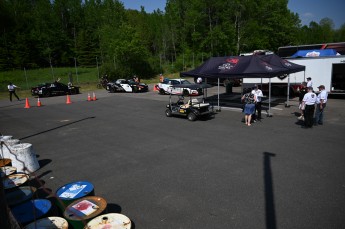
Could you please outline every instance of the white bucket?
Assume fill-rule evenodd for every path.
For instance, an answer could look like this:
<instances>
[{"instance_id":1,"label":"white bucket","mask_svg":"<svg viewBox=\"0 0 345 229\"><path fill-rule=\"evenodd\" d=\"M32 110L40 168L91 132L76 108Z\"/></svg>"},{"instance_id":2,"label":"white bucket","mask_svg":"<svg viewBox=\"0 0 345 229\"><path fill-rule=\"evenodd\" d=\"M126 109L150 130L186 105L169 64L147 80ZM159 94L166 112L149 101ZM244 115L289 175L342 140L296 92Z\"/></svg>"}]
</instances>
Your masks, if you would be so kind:
<instances>
[{"instance_id":1,"label":"white bucket","mask_svg":"<svg viewBox=\"0 0 345 229\"><path fill-rule=\"evenodd\" d=\"M12 139L12 136L4 136L0 135L0 140L3 141L9 140Z\"/></svg>"},{"instance_id":2,"label":"white bucket","mask_svg":"<svg viewBox=\"0 0 345 229\"><path fill-rule=\"evenodd\" d=\"M2 149L0 149L0 158L12 158L10 157L11 153L9 150L10 147L12 146L20 143L20 140L16 139L7 139L9 140L4 140L5 145L2 145Z\"/></svg>"},{"instance_id":3,"label":"white bucket","mask_svg":"<svg viewBox=\"0 0 345 229\"><path fill-rule=\"evenodd\" d=\"M11 146L10 147L11 153L10 158L12 161L12 166L17 168L17 172L20 172L31 173L39 169L39 164L36 157L36 154L31 143L22 143Z\"/></svg>"}]
</instances>

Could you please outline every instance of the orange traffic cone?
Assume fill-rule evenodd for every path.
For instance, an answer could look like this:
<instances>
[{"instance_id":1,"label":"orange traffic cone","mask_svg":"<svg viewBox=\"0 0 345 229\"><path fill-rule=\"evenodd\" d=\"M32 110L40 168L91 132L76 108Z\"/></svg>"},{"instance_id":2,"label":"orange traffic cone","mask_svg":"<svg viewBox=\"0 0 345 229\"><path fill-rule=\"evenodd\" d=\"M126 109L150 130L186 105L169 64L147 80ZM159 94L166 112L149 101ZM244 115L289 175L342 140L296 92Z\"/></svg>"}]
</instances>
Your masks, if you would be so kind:
<instances>
[{"instance_id":1,"label":"orange traffic cone","mask_svg":"<svg viewBox=\"0 0 345 229\"><path fill-rule=\"evenodd\" d=\"M23 108L30 108L30 106L28 98L26 98L26 99L25 107Z\"/></svg>"},{"instance_id":2,"label":"orange traffic cone","mask_svg":"<svg viewBox=\"0 0 345 229\"><path fill-rule=\"evenodd\" d=\"M88 93L87 101L92 101L91 98L90 93Z\"/></svg>"},{"instance_id":3,"label":"orange traffic cone","mask_svg":"<svg viewBox=\"0 0 345 229\"><path fill-rule=\"evenodd\" d=\"M97 99L95 93L93 91L93 101L96 101Z\"/></svg>"},{"instance_id":4,"label":"orange traffic cone","mask_svg":"<svg viewBox=\"0 0 345 229\"><path fill-rule=\"evenodd\" d=\"M38 96L37 107L41 107L42 105L40 100Z\"/></svg>"},{"instance_id":5,"label":"orange traffic cone","mask_svg":"<svg viewBox=\"0 0 345 229\"><path fill-rule=\"evenodd\" d=\"M71 104L72 103L69 95L67 95L66 105L67 104Z\"/></svg>"}]
</instances>

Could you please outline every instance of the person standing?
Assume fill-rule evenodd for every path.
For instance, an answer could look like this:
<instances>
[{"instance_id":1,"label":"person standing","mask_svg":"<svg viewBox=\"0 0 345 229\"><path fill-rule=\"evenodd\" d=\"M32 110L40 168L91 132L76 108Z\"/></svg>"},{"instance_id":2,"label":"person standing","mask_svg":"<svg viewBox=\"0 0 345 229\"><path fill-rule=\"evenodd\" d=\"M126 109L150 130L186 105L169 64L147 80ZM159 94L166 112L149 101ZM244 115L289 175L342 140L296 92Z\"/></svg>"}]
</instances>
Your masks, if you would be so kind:
<instances>
[{"instance_id":1,"label":"person standing","mask_svg":"<svg viewBox=\"0 0 345 229\"><path fill-rule=\"evenodd\" d=\"M199 76L197 79L197 83L200 84L202 83L202 78Z\"/></svg>"},{"instance_id":2,"label":"person standing","mask_svg":"<svg viewBox=\"0 0 345 229\"><path fill-rule=\"evenodd\" d=\"M8 86L9 94L11 103L12 101L12 95L14 95L18 100L19 102L20 100L15 91L17 87L18 88L20 87L18 87L12 83L10 82Z\"/></svg>"},{"instance_id":3,"label":"person standing","mask_svg":"<svg viewBox=\"0 0 345 229\"><path fill-rule=\"evenodd\" d=\"M304 95L307 93L307 86L306 88L307 83L305 82L302 83L302 88L300 89L299 96L299 103L300 117L299 115L298 120L300 120L304 121L304 107L302 107Z\"/></svg>"},{"instance_id":4,"label":"person standing","mask_svg":"<svg viewBox=\"0 0 345 229\"><path fill-rule=\"evenodd\" d=\"M324 85L320 85L318 88L320 92L319 93L317 96L316 104L315 121L314 125L323 125L323 115L325 107L326 107L328 94L327 93L325 90L325 86Z\"/></svg>"},{"instance_id":5,"label":"person standing","mask_svg":"<svg viewBox=\"0 0 345 229\"><path fill-rule=\"evenodd\" d=\"M307 92L304 97L303 100L302 107L304 107L304 126L302 127L307 128L311 128L313 125L313 120L315 108L315 105L317 98L316 94L313 92L313 88L311 87L307 87Z\"/></svg>"},{"instance_id":6,"label":"person standing","mask_svg":"<svg viewBox=\"0 0 345 229\"><path fill-rule=\"evenodd\" d=\"M311 77L308 77L307 80L307 87L313 87L313 83Z\"/></svg>"},{"instance_id":7,"label":"person standing","mask_svg":"<svg viewBox=\"0 0 345 229\"><path fill-rule=\"evenodd\" d=\"M255 112L255 105L256 97L249 89L249 92L243 95L241 99L245 104L244 110L245 118L245 123L247 126L251 126L252 113L253 115Z\"/></svg>"},{"instance_id":8,"label":"person standing","mask_svg":"<svg viewBox=\"0 0 345 229\"><path fill-rule=\"evenodd\" d=\"M260 122L261 118L262 102L263 93L262 92L258 85L255 85L255 86L251 93L255 95L256 96L255 111L253 115L253 119L255 122L259 120ZM257 111L257 116L256 114Z\"/></svg>"}]
</instances>

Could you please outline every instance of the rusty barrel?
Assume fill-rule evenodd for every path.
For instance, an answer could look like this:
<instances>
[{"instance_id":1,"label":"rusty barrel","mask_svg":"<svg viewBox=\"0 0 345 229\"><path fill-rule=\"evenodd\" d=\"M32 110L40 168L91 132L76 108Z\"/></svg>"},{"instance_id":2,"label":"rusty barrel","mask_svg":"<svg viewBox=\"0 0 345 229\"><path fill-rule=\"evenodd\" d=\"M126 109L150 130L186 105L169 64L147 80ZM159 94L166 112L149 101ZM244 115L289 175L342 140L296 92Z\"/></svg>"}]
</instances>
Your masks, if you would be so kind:
<instances>
[{"instance_id":1,"label":"rusty barrel","mask_svg":"<svg viewBox=\"0 0 345 229\"><path fill-rule=\"evenodd\" d=\"M95 218L88 222L84 229L101 229L105 228L110 229L130 229L132 224L130 219L126 216L122 214L116 213L111 213L107 214L101 215Z\"/></svg>"},{"instance_id":2,"label":"rusty barrel","mask_svg":"<svg viewBox=\"0 0 345 229\"><path fill-rule=\"evenodd\" d=\"M64 212L64 217L74 229L82 229L89 221L105 212L107 205L106 200L101 197L95 196L87 196L85 197L77 200L68 205Z\"/></svg>"},{"instance_id":3,"label":"rusty barrel","mask_svg":"<svg viewBox=\"0 0 345 229\"><path fill-rule=\"evenodd\" d=\"M12 164L11 159L9 158L1 158L0 161L0 167L9 166L13 165Z\"/></svg>"},{"instance_id":4,"label":"rusty barrel","mask_svg":"<svg viewBox=\"0 0 345 229\"><path fill-rule=\"evenodd\" d=\"M78 199L82 198L86 196L93 196L95 195L94 188L93 184L87 181L77 181L70 183L66 184L61 187L56 191L57 205L63 213L63 212L68 205L74 201Z\"/></svg>"}]
</instances>

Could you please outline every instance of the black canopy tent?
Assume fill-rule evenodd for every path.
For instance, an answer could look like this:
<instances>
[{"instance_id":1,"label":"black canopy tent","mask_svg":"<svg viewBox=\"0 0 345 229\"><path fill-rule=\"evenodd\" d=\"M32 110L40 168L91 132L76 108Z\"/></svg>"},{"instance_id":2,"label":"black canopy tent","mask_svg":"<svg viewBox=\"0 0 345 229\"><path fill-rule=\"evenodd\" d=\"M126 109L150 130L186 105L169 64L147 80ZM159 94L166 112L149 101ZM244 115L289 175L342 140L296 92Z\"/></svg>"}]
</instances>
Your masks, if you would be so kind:
<instances>
[{"instance_id":1,"label":"black canopy tent","mask_svg":"<svg viewBox=\"0 0 345 229\"><path fill-rule=\"evenodd\" d=\"M305 71L305 66L296 64L283 59L278 56L274 54L270 54L272 55L265 55L259 56L262 60L271 64L277 66L283 67L288 69L288 78L287 97L286 106L289 106L290 86L290 76L289 74L298 72L303 71Z\"/></svg>"},{"instance_id":2,"label":"black canopy tent","mask_svg":"<svg viewBox=\"0 0 345 229\"><path fill-rule=\"evenodd\" d=\"M273 54L269 55L261 56L260 55L242 56L234 56L216 57L212 57L206 61L198 67L190 71L180 73L181 76L188 76L195 77L200 76L206 78L218 78L218 109L219 107L219 78L270 78L283 75L306 70L305 69L305 66L298 65L284 60L277 56ZM269 90L269 110L270 112L271 92L271 87Z\"/></svg>"}]
</instances>

